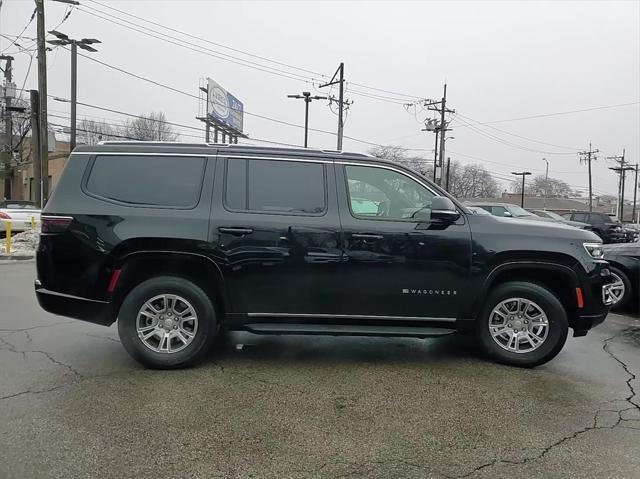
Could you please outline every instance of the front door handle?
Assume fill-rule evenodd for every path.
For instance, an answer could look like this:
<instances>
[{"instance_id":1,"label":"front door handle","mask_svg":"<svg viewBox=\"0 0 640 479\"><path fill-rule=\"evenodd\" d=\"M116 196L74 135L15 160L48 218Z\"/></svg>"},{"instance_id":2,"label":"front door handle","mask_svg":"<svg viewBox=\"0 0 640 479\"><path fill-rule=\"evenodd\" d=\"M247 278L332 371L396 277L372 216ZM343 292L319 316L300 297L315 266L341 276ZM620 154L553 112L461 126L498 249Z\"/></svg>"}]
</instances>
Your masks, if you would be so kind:
<instances>
[{"instance_id":1,"label":"front door handle","mask_svg":"<svg viewBox=\"0 0 640 479\"><path fill-rule=\"evenodd\" d=\"M375 240L375 241L384 239L382 235L365 233L353 233L355 234L351 234L352 238L366 240Z\"/></svg>"},{"instance_id":2,"label":"front door handle","mask_svg":"<svg viewBox=\"0 0 640 479\"><path fill-rule=\"evenodd\" d=\"M220 227L219 226L218 231L222 233L225 233L237 236L241 236L246 235L253 233L253 229L249 228L239 227Z\"/></svg>"}]
</instances>

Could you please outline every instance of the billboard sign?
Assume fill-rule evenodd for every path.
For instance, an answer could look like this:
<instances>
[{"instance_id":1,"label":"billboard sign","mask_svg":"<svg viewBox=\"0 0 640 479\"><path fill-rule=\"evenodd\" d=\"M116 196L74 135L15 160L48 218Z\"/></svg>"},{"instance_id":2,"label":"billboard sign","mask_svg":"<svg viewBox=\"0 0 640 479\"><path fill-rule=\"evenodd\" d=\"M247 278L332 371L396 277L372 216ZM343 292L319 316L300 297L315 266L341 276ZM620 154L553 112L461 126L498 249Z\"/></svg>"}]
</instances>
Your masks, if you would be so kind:
<instances>
[{"instance_id":1,"label":"billboard sign","mask_svg":"<svg viewBox=\"0 0 640 479\"><path fill-rule=\"evenodd\" d=\"M229 93L216 82L208 77L207 82L208 99L207 102L207 115L211 118L219 121L230 127L242 132L243 128L243 104L234 96Z\"/></svg>"}]
</instances>

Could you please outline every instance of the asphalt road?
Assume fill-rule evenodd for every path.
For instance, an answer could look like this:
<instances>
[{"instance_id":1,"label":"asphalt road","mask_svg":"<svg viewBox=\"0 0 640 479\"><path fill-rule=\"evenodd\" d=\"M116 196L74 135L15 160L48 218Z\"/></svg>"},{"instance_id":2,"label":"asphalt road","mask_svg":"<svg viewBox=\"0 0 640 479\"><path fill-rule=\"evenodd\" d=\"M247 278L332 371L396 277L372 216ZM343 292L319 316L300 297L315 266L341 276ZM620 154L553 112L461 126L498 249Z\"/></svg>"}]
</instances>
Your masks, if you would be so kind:
<instances>
[{"instance_id":1,"label":"asphalt road","mask_svg":"<svg viewBox=\"0 0 640 479\"><path fill-rule=\"evenodd\" d=\"M33 292L34 263L0 264L0 478L294 478L640 478L640 378L640 320L615 314L585 338L570 338L564 351L551 363L530 371L497 365L481 358L467 338L415 340L297 337L262 337L237 333L200 368L169 372L145 370L130 359L118 341L116 330L49 315L38 308Z\"/></svg>"}]
</instances>

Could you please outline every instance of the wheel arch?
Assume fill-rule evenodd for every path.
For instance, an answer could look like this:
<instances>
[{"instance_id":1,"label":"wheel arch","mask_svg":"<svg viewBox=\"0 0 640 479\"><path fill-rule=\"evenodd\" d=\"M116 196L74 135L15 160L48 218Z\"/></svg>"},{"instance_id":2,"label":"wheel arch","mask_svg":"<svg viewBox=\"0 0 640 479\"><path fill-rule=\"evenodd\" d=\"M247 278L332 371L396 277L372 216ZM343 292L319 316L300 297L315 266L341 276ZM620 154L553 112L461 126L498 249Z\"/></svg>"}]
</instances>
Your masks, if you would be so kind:
<instances>
[{"instance_id":1,"label":"wheel arch","mask_svg":"<svg viewBox=\"0 0 640 479\"><path fill-rule=\"evenodd\" d=\"M564 307L571 327L578 314L578 303L576 289L581 287L577 273L570 266L552 261L529 261L519 260L506 262L495 266L486 277L481 287L481 291L473 311L482 311L484 298L488 296L490 290L500 284L515 281L521 281L532 282L544 287L556 295Z\"/></svg>"},{"instance_id":2,"label":"wheel arch","mask_svg":"<svg viewBox=\"0 0 640 479\"><path fill-rule=\"evenodd\" d=\"M135 287L144 281L153 277L162 276L177 276L191 281L199 285L212 300L221 320L228 309L228 297L223 275L218 265L210 258L204 255L193 252L152 250L153 251L138 251L130 252L118 259L116 268L121 272L111 296L112 312L112 319L116 320L122 303L129 292Z\"/></svg>"}]
</instances>

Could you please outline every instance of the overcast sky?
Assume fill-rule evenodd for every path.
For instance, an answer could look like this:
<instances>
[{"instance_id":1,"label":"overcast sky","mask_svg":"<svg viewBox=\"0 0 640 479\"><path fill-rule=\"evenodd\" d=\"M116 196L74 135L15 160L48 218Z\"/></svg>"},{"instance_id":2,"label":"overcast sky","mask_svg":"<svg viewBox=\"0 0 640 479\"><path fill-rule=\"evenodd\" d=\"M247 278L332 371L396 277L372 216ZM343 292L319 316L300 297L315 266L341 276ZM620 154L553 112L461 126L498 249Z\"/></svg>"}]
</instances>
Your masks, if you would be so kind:
<instances>
[{"instance_id":1,"label":"overcast sky","mask_svg":"<svg viewBox=\"0 0 640 479\"><path fill-rule=\"evenodd\" d=\"M400 104L411 96L440 99L444 82L448 83L448 105L455 111L446 155L465 164L483 161L488 170L502 177L515 170L527 169L536 174L544 173L543 156L550 161L550 174L576 187L587 187L586 166L580 164L576 152L592 144L602 153L594 168L594 193L616 193L618 177L606 168L613 165L603 157L622 153L624 147L630 164L640 160L640 1L612 2L478 2L227 2L160 0L104 2L109 6L229 47L314 72L310 73L272 63L162 29L89 0L80 0L81 4L58 29L74 38L94 37L103 41L93 58L196 95L200 78L211 77L245 103L245 130L251 137L296 144L303 142L303 130L248 115L252 113L303 125L305 103L285 97L306 90L316 92L311 79L304 81L279 76L210 56L221 53L319 80L319 74L331 76L343 60L352 104L345 127L345 135L365 141L427 150L412 152L432 158L433 134L419 131L426 114L413 115ZM200 128L197 100L133 78L80 57L78 64L78 100L135 114L163 110L170 121ZM30 0L3 0L0 12L0 34L17 36L28 22L35 3ZM69 53L61 48L48 54L49 94L69 98ZM93 15L124 23L115 16L206 47L210 54L203 54L147 36ZM337 119L324 101L311 104L310 127L335 132ZM13 46L4 53L15 53L14 76L19 88L25 79L30 57ZM57 26L69 7L49 0L45 1L47 30ZM310 147L335 148L335 135L310 132ZM101 117L117 124L126 117L79 106L79 116ZM635 104L518 121L512 119L630 103ZM68 116L68 104L49 100L49 109L53 115ZM367 151L369 145L345 138L344 150ZM37 87L36 60L26 78L26 89ZM24 32L25 37L35 37L35 19ZM468 123L511 120L468 128ZM50 122L68 124L68 119L50 116ZM9 46L9 39L1 37L0 52ZM18 44L28 48L33 42L23 37ZM352 83L397 92L385 93ZM181 133L198 135L198 131L182 129ZM391 98L370 98L360 93ZM197 140L183 135L184 141Z\"/></svg>"}]
</instances>

